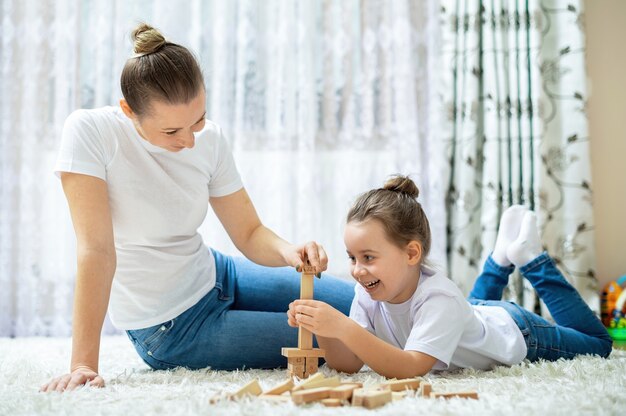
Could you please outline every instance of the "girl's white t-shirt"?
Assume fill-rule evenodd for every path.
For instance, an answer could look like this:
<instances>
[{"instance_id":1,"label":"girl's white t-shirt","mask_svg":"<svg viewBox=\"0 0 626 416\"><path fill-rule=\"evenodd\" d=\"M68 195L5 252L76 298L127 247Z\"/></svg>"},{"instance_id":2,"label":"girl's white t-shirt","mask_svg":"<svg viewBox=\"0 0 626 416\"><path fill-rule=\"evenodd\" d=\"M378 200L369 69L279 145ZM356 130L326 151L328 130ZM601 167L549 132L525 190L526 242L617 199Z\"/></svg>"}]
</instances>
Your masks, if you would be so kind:
<instances>
[{"instance_id":1,"label":"girl's white t-shirt","mask_svg":"<svg viewBox=\"0 0 626 416\"><path fill-rule=\"evenodd\" d=\"M215 266L213 257L198 231L207 213L209 198L228 195L242 189L243 185L220 127L208 120L202 132L196 133L195 146L176 153L154 146L140 136L129 118L125 116L119 107L105 107L91 110L77 110L68 117L63 128L61 147L55 168L55 173L69 172L93 176L104 180L107 184L117 258L117 265L111 291L109 311L112 322L120 329L141 329L170 320L196 303L215 286Z\"/></svg>"},{"instance_id":2,"label":"girl's white t-shirt","mask_svg":"<svg viewBox=\"0 0 626 416\"><path fill-rule=\"evenodd\" d=\"M444 275L423 266L418 286L412 297L404 303L392 304L373 300L361 285L355 285L355 295L351 308L350 317L367 330L385 341L401 349L425 353L438 359L432 370L452 370L460 368L489 369L496 365L512 365L520 363L526 356L527 348L521 331L505 309L497 306L474 306L469 304L455 284Z\"/></svg>"}]
</instances>

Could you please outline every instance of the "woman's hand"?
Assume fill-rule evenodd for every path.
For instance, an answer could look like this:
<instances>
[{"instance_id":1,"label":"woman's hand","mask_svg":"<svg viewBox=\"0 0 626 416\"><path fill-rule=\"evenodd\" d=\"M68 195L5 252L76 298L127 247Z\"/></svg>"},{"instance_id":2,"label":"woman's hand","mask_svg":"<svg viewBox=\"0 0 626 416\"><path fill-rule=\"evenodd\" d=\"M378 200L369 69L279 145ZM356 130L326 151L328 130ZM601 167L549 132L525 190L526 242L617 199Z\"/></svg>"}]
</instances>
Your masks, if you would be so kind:
<instances>
[{"instance_id":1,"label":"woman's hand","mask_svg":"<svg viewBox=\"0 0 626 416\"><path fill-rule=\"evenodd\" d=\"M72 371L71 374L67 374L54 378L40 388L40 392L51 392L55 391L60 392L73 390L80 386L87 384L90 386L100 388L105 386L104 379L96 372L86 366L79 366Z\"/></svg>"},{"instance_id":2,"label":"woman's hand","mask_svg":"<svg viewBox=\"0 0 626 416\"><path fill-rule=\"evenodd\" d=\"M302 245L292 245L283 255L283 256L288 264L296 268L298 272L302 271L304 265L308 264L315 267L315 273L321 273L327 269L328 261L327 255L322 245L317 243L313 240Z\"/></svg>"},{"instance_id":3,"label":"woman's hand","mask_svg":"<svg viewBox=\"0 0 626 416\"><path fill-rule=\"evenodd\" d=\"M340 338L345 332L346 325L350 323L350 318L328 304L324 302L313 300L296 300L290 304L288 314L288 322L290 326L299 326L319 336L329 338Z\"/></svg>"}]
</instances>

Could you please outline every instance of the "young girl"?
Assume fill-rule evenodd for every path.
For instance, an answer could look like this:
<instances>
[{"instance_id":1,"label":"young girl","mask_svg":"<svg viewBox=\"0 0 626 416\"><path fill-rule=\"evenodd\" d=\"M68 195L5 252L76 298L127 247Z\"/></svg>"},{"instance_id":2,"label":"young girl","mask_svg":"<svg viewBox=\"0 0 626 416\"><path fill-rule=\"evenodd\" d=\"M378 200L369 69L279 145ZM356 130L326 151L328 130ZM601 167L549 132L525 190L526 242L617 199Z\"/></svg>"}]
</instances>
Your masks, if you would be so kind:
<instances>
[{"instance_id":1,"label":"young girl","mask_svg":"<svg viewBox=\"0 0 626 416\"><path fill-rule=\"evenodd\" d=\"M273 368L286 365L280 347L297 344L297 331L285 324L284 313L291 301L299 296L299 267L307 258L318 273L326 269L327 257L322 247L314 242L296 245L283 240L262 224L241 180L221 128L206 119L206 101L203 75L196 60L187 48L167 41L156 29L142 23L133 33L135 54L126 63L122 73L120 106L76 111L69 116L64 127L61 149L55 170L61 178L77 238L77 270L73 320L73 341L70 371L43 384L42 391L64 391L88 383L95 387L105 385L98 368L101 329L108 306L113 324L126 331L137 352L150 367L161 370L176 367L225 369L248 368ZM249 259L231 258L205 246L198 230L210 205L238 249ZM348 282L326 276L316 283L316 293L323 299L348 313L353 289Z\"/></svg>"},{"instance_id":2,"label":"young girl","mask_svg":"<svg viewBox=\"0 0 626 416\"><path fill-rule=\"evenodd\" d=\"M485 263L483 272L477 279L468 301L450 279L429 267L426 261L431 239L428 221L417 199L419 191L410 178L398 176L388 181L382 189L372 190L360 196L348 213L344 239L352 266L351 273L357 283L349 318L321 300L296 300L289 305L288 321L291 326L300 325L316 334L320 347L326 350L326 359L329 366L343 372L356 372L365 364L383 376L401 378L419 376L430 371L463 368L488 369L495 365L514 365L524 360L571 358L580 354L596 354L606 358L612 350L612 341L604 327L575 290L563 277L547 254L542 252L535 214L520 206L512 206L503 214L494 251ZM513 303L501 301L502 293L515 266L531 283L557 323L551 323Z\"/></svg>"}]
</instances>

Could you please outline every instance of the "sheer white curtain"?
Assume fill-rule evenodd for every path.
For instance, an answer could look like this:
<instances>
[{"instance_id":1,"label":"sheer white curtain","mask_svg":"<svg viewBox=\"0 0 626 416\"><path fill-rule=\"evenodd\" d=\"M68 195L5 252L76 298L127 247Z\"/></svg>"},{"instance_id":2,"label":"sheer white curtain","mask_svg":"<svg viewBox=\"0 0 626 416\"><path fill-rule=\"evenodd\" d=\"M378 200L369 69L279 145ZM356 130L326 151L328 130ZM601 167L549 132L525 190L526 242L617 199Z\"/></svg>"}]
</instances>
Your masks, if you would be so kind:
<instances>
[{"instance_id":1,"label":"sheer white curtain","mask_svg":"<svg viewBox=\"0 0 626 416\"><path fill-rule=\"evenodd\" d=\"M298 242L314 239L325 245L331 259L329 272L347 277L347 265L342 239L342 219L356 194L381 185L388 175L398 172L411 174L421 188L421 199L430 217L434 238L432 257L443 264L446 243L444 199L448 170L438 134L436 82L438 74L438 1L418 1L295 1L277 0L255 1L119 1L53 0L31 1L5 0L1 3L0 38L0 134L0 336L59 335L70 334L72 293L75 271L75 241L60 183L52 174L62 123L71 110L116 104L121 96L118 84L121 69L130 52L129 32L139 20L160 28L170 40L188 46L195 52L205 72L208 117L221 125L227 134L245 184L264 222L285 238ZM237 253L215 218L211 215L200 229L208 244L231 255Z\"/></svg>"}]
</instances>

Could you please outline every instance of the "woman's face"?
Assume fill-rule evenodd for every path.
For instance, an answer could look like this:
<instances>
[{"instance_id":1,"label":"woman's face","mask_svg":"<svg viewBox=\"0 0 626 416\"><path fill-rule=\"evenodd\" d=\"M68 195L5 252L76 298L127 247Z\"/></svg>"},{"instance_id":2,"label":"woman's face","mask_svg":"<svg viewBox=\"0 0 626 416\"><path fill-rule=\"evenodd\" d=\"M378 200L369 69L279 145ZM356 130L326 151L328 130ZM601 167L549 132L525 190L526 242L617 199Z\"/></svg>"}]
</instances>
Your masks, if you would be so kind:
<instances>
[{"instance_id":1,"label":"woman's face","mask_svg":"<svg viewBox=\"0 0 626 416\"><path fill-rule=\"evenodd\" d=\"M205 99L205 91L201 90L199 94L187 104L169 104L155 100L150 104L150 113L139 117L131 111L126 102L122 100L120 104L125 114L131 118L140 136L153 145L175 153L187 148L192 148L196 142L194 134L204 129L206 112Z\"/></svg>"},{"instance_id":2,"label":"woman's face","mask_svg":"<svg viewBox=\"0 0 626 416\"><path fill-rule=\"evenodd\" d=\"M404 249L389 241L384 226L377 220L367 220L363 222L349 222L346 226L344 234L344 240L351 265L351 274L364 288L374 300L392 303L401 303L410 299L416 289L420 274L421 246L415 241L410 242Z\"/></svg>"}]
</instances>

